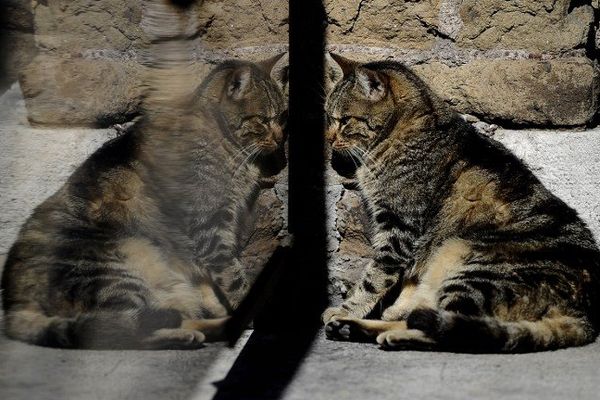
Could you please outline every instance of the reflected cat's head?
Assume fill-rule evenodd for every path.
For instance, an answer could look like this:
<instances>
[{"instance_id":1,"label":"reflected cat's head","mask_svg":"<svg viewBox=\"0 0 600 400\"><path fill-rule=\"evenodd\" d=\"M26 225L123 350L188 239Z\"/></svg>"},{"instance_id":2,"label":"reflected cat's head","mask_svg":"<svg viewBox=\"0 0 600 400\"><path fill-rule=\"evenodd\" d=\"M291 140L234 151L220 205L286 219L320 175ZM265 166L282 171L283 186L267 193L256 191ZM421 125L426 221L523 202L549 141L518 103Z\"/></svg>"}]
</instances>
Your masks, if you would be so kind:
<instances>
[{"instance_id":1,"label":"reflected cat's head","mask_svg":"<svg viewBox=\"0 0 600 400\"><path fill-rule=\"evenodd\" d=\"M203 82L197 92L197 96L201 102L200 107L210 111L215 115L225 137L239 147L250 152L254 151L264 155L273 153L280 148L285 140L285 125L287 121L287 102L284 97L280 86L271 76L272 69L283 55L279 55L273 58L257 63L234 60L225 61L214 69Z\"/></svg>"}]
</instances>

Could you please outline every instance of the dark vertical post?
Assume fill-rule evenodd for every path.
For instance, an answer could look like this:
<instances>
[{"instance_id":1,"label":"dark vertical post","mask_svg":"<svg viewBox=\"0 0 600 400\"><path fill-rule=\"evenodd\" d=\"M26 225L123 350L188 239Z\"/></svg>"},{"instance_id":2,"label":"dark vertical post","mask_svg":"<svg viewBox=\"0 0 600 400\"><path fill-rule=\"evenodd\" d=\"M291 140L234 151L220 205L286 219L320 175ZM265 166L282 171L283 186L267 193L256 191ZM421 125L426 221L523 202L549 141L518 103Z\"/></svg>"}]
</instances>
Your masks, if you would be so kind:
<instances>
[{"instance_id":1,"label":"dark vertical post","mask_svg":"<svg viewBox=\"0 0 600 400\"><path fill-rule=\"evenodd\" d=\"M218 384L219 390L214 399L279 399L293 378L320 329L320 315L327 302L326 227L324 160L324 85L325 11L321 0L290 0L289 35L290 84L289 113L289 226L294 238L291 251L287 252L278 272L279 277L271 287L272 295L255 321L255 330L225 379Z\"/></svg>"},{"instance_id":2,"label":"dark vertical post","mask_svg":"<svg viewBox=\"0 0 600 400\"><path fill-rule=\"evenodd\" d=\"M289 160L289 217L290 229L294 236L293 257L291 265L294 281L289 283L293 289L289 296L289 308L294 316L309 326L320 326L320 314L327 301L326 230L324 159L324 118L323 111L324 88L325 12L321 0L290 0L290 115Z\"/></svg>"}]
</instances>

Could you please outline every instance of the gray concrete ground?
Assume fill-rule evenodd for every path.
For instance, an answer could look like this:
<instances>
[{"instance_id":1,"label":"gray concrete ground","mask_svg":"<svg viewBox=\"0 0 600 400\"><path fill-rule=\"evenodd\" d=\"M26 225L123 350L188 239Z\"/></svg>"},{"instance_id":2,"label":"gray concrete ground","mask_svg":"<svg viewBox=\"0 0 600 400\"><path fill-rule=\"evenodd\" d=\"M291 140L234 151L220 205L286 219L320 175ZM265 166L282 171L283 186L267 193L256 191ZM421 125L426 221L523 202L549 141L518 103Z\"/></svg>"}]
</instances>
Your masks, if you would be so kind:
<instances>
[{"instance_id":1,"label":"gray concrete ground","mask_svg":"<svg viewBox=\"0 0 600 400\"><path fill-rule=\"evenodd\" d=\"M319 335L284 395L285 399L388 399L402 398L431 399L600 399L600 342L584 347L536 354L514 355L472 355L419 352L387 352L379 350L375 345L331 342ZM235 350L212 344L199 351L87 351L38 348L8 340L0 335L0 399L210 399L216 391L213 383L223 378L235 360L250 332L248 332ZM0 262L31 209L59 187L75 166L103 142L114 135L112 130L54 129L33 129L27 125L17 86L0 98ZM501 131L494 136L527 161L542 180L563 199L577 209L600 238L600 130L577 132Z\"/></svg>"}]
</instances>

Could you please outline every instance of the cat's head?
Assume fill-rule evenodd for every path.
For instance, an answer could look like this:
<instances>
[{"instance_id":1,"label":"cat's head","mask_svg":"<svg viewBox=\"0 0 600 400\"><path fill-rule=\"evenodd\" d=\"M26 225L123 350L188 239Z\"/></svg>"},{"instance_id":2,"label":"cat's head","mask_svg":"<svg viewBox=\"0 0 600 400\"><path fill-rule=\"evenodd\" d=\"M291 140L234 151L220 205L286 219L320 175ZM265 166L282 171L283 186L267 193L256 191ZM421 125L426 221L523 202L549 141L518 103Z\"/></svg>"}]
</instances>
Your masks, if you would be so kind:
<instances>
[{"instance_id":1,"label":"cat's head","mask_svg":"<svg viewBox=\"0 0 600 400\"><path fill-rule=\"evenodd\" d=\"M348 177L352 176L369 155L373 148L389 139L400 121L409 117L414 117L416 111L424 112L423 101L426 96L422 88L424 84L410 71L399 63L387 62L359 63L331 53L331 55L343 72L343 76L332 89L326 101L327 127L326 135L332 149L332 166L340 174Z\"/></svg>"},{"instance_id":2,"label":"cat's head","mask_svg":"<svg viewBox=\"0 0 600 400\"><path fill-rule=\"evenodd\" d=\"M287 104L280 86L271 76L271 71L282 55L257 63L234 60L225 61L214 69L205 80L199 89L197 95L202 101L200 107L209 109L217 119L224 137L242 149L264 155L270 154L281 148L285 139L285 125L287 121Z\"/></svg>"}]
</instances>

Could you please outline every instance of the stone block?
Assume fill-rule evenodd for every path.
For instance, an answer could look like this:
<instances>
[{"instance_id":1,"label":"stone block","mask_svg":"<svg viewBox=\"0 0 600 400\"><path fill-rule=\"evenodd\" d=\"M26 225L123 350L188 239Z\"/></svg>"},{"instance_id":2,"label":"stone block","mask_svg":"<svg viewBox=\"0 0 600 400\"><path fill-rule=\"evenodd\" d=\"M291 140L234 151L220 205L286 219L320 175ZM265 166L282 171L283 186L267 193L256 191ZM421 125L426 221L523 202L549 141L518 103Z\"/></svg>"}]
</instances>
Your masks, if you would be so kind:
<instances>
[{"instance_id":1,"label":"stone block","mask_svg":"<svg viewBox=\"0 0 600 400\"><path fill-rule=\"evenodd\" d=\"M508 126L572 127L587 125L594 117L598 107L599 71L592 61L585 58L546 60L477 60L461 66L452 68L439 62L434 62L417 66L414 69L436 92L445 99L458 111L475 115L488 122L497 122L501 125Z\"/></svg>"},{"instance_id":2,"label":"stone block","mask_svg":"<svg viewBox=\"0 0 600 400\"><path fill-rule=\"evenodd\" d=\"M464 0L460 8L460 15L463 25L458 37L457 43L461 46L480 49L524 49L537 52L563 52L587 46L594 19L594 12L591 6L585 2L574 2L570 0L541 0L537 1L517 0Z\"/></svg>"},{"instance_id":3,"label":"stone block","mask_svg":"<svg viewBox=\"0 0 600 400\"><path fill-rule=\"evenodd\" d=\"M71 54L83 52L92 49L108 49L114 51L121 52L140 47L146 40L144 33L140 26L142 14L142 1L96 0L34 0L34 20L37 43L40 48L45 51L50 51L54 50Z\"/></svg>"},{"instance_id":4,"label":"stone block","mask_svg":"<svg viewBox=\"0 0 600 400\"><path fill-rule=\"evenodd\" d=\"M327 0L325 6L328 16L328 38L331 43L375 45L385 47L398 47L412 49L427 49L432 47L439 33L439 20L440 0L404 1L370 0L351 0L347 1Z\"/></svg>"},{"instance_id":5,"label":"stone block","mask_svg":"<svg viewBox=\"0 0 600 400\"><path fill-rule=\"evenodd\" d=\"M115 123L128 121L139 111L142 95L144 90L143 81L144 68L136 62L75 58L63 58L40 53L22 72L20 82L28 111L28 120L35 125L50 125L102 127Z\"/></svg>"},{"instance_id":6,"label":"stone block","mask_svg":"<svg viewBox=\"0 0 600 400\"><path fill-rule=\"evenodd\" d=\"M276 0L205 0L202 6L198 11L199 26L203 34L199 38L199 43L210 48L223 48L261 46L271 44L288 44L288 2Z\"/></svg>"}]
</instances>

